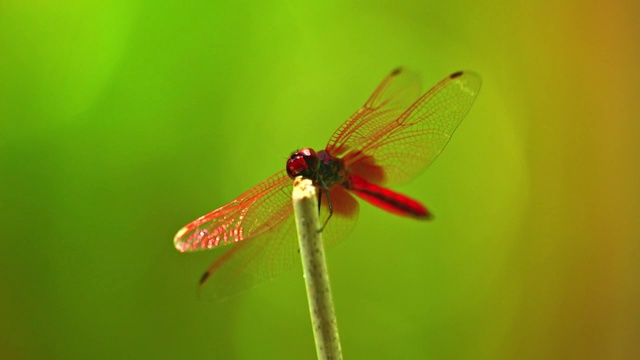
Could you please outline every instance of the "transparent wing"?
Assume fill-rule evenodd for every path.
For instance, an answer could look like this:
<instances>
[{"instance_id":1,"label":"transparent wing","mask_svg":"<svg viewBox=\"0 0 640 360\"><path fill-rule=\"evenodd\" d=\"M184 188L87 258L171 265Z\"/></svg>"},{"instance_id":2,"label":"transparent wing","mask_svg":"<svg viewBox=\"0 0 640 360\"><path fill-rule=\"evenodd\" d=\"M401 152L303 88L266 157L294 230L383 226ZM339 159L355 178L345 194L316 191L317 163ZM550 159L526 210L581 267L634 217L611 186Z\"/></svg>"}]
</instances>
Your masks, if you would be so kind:
<instances>
[{"instance_id":1,"label":"transparent wing","mask_svg":"<svg viewBox=\"0 0 640 360\"><path fill-rule=\"evenodd\" d=\"M294 218L289 210L289 215L267 231L256 237L251 237L234 245L208 268L201 280L200 287L200 292L203 297L216 300L225 299L290 270L301 268L301 262ZM323 240L327 248L334 245L346 237L353 228L357 218L358 203L343 187L335 187L329 190L334 208L334 214L323 231ZM328 206L324 198L321 213L321 219L326 219ZM288 199L287 203L292 210L289 187L287 187Z\"/></svg>"},{"instance_id":2,"label":"transparent wing","mask_svg":"<svg viewBox=\"0 0 640 360\"><path fill-rule=\"evenodd\" d=\"M336 149L343 152L344 163L353 173L360 175L375 183L389 185L407 182L423 171L437 157L447 144L453 133L471 107L480 89L481 81L479 76L471 72L457 72L441 81L396 117L387 116L397 111L387 111L385 104L395 104L394 100L388 100L379 107L371 109L365 121L351 118L340 128L348 131L349 135L336 134L331 138L339 140L331 143L329 149ZM386 81L395 82L395 78L400 78L402 73L393 76L394 72L385 81L374 94L373 99L381 86L392 88L393 84L384 86ZM402 104L406 101L403 93L397 90L388 94L399 94Z\"/></svg>"},{"instance_id":3,"label":"transparent wing","mask_svg":"<svg viewBox=\"0 0 640 360\"><path fill-rule=\"evenodd\" d=\"M195 220L184 227L175 235L174 242L177 249L184 252L208 249L233 243L207 270L201 280L201 293L207 298L222 299L238 293L259 283L277 276L284 272L300 266L295 224L291 200L292 180L282 171L261 182L231 202ZM345 238L354 226L358 211L358 202L341 187L337 186L329 190L335 212L323 232L325 246L331 246ZM324 197L320 217L326 219L328 206Z\"/></svg>"},{"instance_id":4,"label":"transparent wing","mask_svg":"<svg viewBox=\"0 0 640 360\"><path fill-rule=\"evenodd\" d=\"M364 105L357 111L334 132L327 145L326 149L333 156L342 157L348 153L356 151L369 142L374 140L388 125L402 114L419 96L421 89L421 83L419 77L415 74L399 67L393 71L384 79Z\"/></svg>"},{"instance_id":5,"label":"transparent wing","mask_svg":"<svg viewBox=\"0 0 640 360\"><path fill-rule=\"evenodd\" d=\"M177 249L182 252L201 250L243 241L249 238L258 236L276 227L284 220L291 215L292 209L290 202L290 191L286 190L291 187L292 181L284 171L280 171L252 188L231 202L193 221L180 229L174 238L174 244Z\"/></svg>"}]
</instances>

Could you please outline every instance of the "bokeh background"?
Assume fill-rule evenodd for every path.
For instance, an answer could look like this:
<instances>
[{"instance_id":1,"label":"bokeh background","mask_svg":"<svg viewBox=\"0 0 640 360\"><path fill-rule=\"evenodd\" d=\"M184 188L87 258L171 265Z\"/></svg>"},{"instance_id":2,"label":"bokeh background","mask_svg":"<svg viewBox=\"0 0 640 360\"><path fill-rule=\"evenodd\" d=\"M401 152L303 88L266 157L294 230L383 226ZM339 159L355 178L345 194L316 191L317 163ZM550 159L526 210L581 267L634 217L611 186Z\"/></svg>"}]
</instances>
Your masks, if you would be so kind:
<instances>
[{"instance_id":1,"label":"bokeh background","mask_svg":"<svg viewBox=\"0 0 640 360\"><path fill-rule=\"evenodd\" d=\"M640 108L640 3L636 1L409 1L303 2L33 1L1 1L0 9L0 359L163 358L264 359L314 359L315 351L301 274L287 274L223 303L199 301L195 288L201 273L222 251L181 254L173 248L172 237L183 224L227 202L282 167L290 152L301 146L323 147L330 135L365 99L390 70L401 64L421 74L425 89L456 70L471 69L482 75L484 84L476 103L443 154L419 179L398 189L425 202L437 216L430 224L396 217L363 203L355 232L328 254L344 354L347 359L635 359L640 357Z\"/></svg>"}]
</instances>

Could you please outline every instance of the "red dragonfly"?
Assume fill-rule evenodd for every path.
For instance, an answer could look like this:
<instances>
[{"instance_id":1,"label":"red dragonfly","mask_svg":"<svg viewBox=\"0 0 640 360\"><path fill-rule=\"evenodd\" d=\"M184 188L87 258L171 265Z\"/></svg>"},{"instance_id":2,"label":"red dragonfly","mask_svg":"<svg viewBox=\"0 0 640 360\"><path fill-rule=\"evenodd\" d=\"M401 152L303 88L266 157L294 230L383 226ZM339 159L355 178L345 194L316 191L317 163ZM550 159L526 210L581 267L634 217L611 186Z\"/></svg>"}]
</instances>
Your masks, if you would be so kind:
<instances>
[{"instance_id":1,"label":"red dragonfly","mask_svg":"<svg viewBox=\"0 0 640 360\"><path fill-rule=\"evenodd\" d=\"M225 245L235 244L208 268L200 280L200 288L216 299L228 297L290 269L300 263L291 195L292 179L299 175L311 179L319 189L321 221L324 220L323 238L328 246L346 237L355 223L358 212L358 204L353 195L394 214L421 219L430 219L431 213L417 201L384 187L408 182L422 172L441 152L475 100L481 85L480 77L472 72L457 72L447 77L420 97L420 79L413 73L397 68L387 76L364 105L335 131L324 150L316 152L308 147L297 151L287 159L286 168L261 182L231 202L187 224L175 234L174 243L179 252L187 252L214 248Z\"/></svg>"}]
</instances>

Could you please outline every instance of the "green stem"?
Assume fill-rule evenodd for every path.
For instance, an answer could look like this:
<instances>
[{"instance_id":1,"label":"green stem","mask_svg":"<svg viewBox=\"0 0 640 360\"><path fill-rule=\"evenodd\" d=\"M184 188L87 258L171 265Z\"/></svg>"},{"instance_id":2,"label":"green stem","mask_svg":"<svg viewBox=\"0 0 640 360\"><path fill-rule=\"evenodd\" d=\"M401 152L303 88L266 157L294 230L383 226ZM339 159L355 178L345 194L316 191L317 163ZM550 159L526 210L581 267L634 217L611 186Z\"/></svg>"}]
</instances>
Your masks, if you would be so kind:
<instances>
[{"instance_id":1,"label":"green stem","mask_svg":"<svg viewBox=\"0 0 640 360\"><path fill-rule=\"evenodd\" d=\"M300 247L300 251L305 279L310 312L318 359L342 359L337 323L334 310L327 266L325 259L322 241L322 233L318 231L320 227L318 213L317 196L315 188L310 180L298 177L294 182L292 197Z\"/></svg>"}]
</instances>

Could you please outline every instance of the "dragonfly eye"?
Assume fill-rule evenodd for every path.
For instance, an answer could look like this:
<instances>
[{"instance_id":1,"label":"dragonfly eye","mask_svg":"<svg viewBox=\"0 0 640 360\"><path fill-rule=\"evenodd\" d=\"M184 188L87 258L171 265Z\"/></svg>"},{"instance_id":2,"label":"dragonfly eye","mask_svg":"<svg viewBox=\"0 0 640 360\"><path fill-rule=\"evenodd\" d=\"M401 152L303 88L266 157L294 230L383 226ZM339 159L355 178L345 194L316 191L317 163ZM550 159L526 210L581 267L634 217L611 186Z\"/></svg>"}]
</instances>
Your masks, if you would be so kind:
<instances>
[{"instance_id":1,"label":"dragonfly eye","mask_svg":"<svg viewBox=\"0 0 640 360\"><path fill-rule=\"evenodd\" d=\"M313 149L308 148L304 148L293 153L287 161L286 167L287 173L292 179L298 176L301 176L307 178L314 179L319 166L319 157Z\"/></svg>"}]
</instances>

